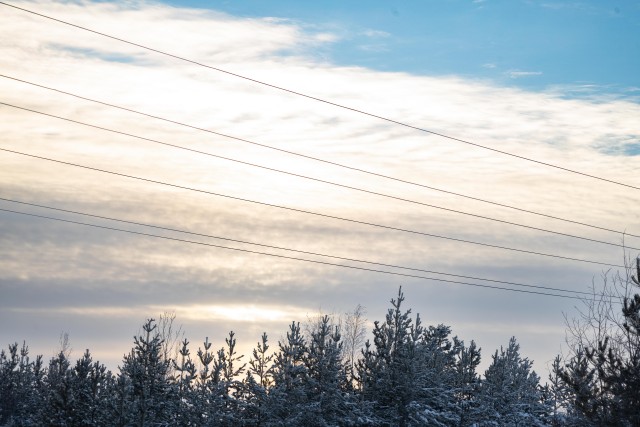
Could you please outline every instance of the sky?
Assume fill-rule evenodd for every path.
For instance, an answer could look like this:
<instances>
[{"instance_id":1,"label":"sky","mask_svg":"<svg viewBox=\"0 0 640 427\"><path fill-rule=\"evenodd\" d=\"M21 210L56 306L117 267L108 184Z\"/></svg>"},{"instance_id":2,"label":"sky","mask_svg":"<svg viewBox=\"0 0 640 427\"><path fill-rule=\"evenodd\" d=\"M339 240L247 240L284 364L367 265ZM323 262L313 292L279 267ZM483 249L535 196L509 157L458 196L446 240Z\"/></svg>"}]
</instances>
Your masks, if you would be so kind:
<instances>
[{"instance_id":1,"label":"sky","mask_svg":"<svg viewBox=\"0 0 640 427\"><path fill-rule=\"evenodd\" d=\"M580 300L482 287L493 286L570 296L578 294L496 283L482 279L585 292L640 252L640 225L637 160L640 150L640 1L603 2L513 1L296 2L292 1L51 2L9 1L13 5L193 61L188 62L0 4L0 251L0 345L26 341L34 354L54 355L62 333L68 333L75 358L87 349L114 370L145 319L173 311L195 351L206 336L220 348L231 329L246 356L265 330L275 348L291 320L303 321L322 312L341 314L363 305L370 321L382 319L401 285L411 312L419 313L425 325L444 323L464 342L477 341L486 367L494 351L515 336L540 374L563 348L566 318L575 317ZM522 157L599 177L606 181L529 161ZM95 102L91 99L174 121L165 121ZM304 97L259 83L255 80L310 96ZM436 272L478 278L465 279Z\"/></svg>"}]
</instances>

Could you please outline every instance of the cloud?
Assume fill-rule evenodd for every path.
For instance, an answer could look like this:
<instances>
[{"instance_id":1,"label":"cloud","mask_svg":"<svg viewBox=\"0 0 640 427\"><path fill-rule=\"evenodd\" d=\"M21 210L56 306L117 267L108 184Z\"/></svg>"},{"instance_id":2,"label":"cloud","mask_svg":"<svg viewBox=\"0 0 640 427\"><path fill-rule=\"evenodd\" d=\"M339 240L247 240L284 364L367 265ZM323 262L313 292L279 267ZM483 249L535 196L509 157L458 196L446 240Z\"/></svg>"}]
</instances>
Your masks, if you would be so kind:
<instances>
[{"instance_id":1,"label":"cloud","mask_svg":"<svg viewBox=\"0 0 640 427\"><path fill-rule=\"evenodd\" d=\"M2 152L2 197L194 232L383 263L581 290L602 267L485 248L241 201L247 199L366 222L506 246L619 263L621 250L549 235L316 182L89 128L1 105L4 148L234 197L221 197ZM245 318L255 311L255 324L272 316L274 325L318 307L343 312L362 302L376 320L384 315L388 301L402 284L406 288L409 305L435 323L450 322L458 334L471 340L484 323L501 331L482 336L484 349L506 343L514 333L524 343L540 343L532 325L552 331L573 302L321 265L82 227L2 212L0 216L0 256L4 261L0 277L2 341L26 338L34 342L67 326L74 335L87 340L81 347L100 347L84 324L106 331L110 326L89 310L116 318L120 311L131 321L177 306L194 336L237 330L251 343L258 338ZM1 67L6 74L259 143L446 190L638 234L637 218L624 214L638 210L626 189L574 176L340 109L53 23L38 20L15 10L0 15ZM359 67L341 67L316 58L318 48L333 42L333 38L284 20L243 19L217 13L141 3L68 3L28 2L25 7L161 49L216 67L480 144L639 185L633 165L601 147L634 144L629 138L636 134L640 105L624 98L569 98L561 90L536 93L454 76L443 77L381 72ZM401 183L102 106L1 78L0 90L6 102L206 152L402 198L615 242L619 236ZM182 238L186 235L2 202L2 208ZM559 345L555 340L532 356L537 360ZM511 78L534 76L541 72L511 70ZM199 322L199 314L212 307L211 322ZM257 249L248 244L222 242L234 248ZM197 241L222 244L220 240L198 236ZM366 266L361 263L340 261L349 266ZM129 334L122 336L123 354Z\"/></svg>"},{"instance_id":2,"label":"cloud","mask_svg":"<svg viewBox=\"0 0 640 427\"><path fill-rule=\"evenodd\" d=\"M391 36L391 34L385 31L370 29L368 29L364 31L363 30L362 34L367 37L374 38L387 38Z\"/></svg>"},{"instance_id":3,"label":"cloud","mask_svg":"<svg viewBox=\"0 0 640 427\"><path fill-rule=\"evenodd\" d=\"M528 71L514 70L510 70L504 73L508 76L508 77L513 79L526 77L539 76L543 74L542 72L536 71Z\"/></svg>"}]
</instances>

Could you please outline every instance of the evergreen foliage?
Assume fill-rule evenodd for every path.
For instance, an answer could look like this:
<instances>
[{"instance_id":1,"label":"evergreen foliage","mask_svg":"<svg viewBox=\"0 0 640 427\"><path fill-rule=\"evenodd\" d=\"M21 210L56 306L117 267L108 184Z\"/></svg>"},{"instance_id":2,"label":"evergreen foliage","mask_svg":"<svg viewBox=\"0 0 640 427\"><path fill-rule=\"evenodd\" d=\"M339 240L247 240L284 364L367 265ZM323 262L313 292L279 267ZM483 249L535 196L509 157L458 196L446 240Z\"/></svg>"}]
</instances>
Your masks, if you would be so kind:
<instances>
[{"instance_id":1,"label":"evergreen foliage","mask_svg":"<svg viewBox=\"0 0 640 427\"><path fill-rule=\"evenodd\" d=\"M539 377L531 368L533 363L526 358L521 358L519 351L519 345L514 337L512 337L507 348L502 348L493 355L492 363L485 373L485 378L482 384L480 398L486 422L493 425L533 426L544 425L542 421L547 410L544 404L542 391L539 385Z\"/></svg>"},{"instance_id":2,"label":"evergreen foliage","mask_svg":"<svg viewBox=\"0 0 640 427\"><path fill-rule=\"evenodd\" d=\"M27 345L12 344L0 354L0 425L105 426L489 426L581 425L575 420L587 420L590 413L603 413L603 404L594 404L590 396L598 379L608 395L620 396L616 401L607 403L608 410L632 415L636 396L618 378L637 378L637 362L600 359L596 351L563 367L557 358L551 383L542 388L529 360L520 356L519 347L514 337L506 348L496 352L484 378L477 374L481 353L474 341L467 346L444 325L423 326L420 317L403 308L404 294L400 289L383 321L374 322L371 341L366 341L358 356L353 348L361 343L362 308L343 328L329 316L321 316L303 336L299 323L293 322L273 353L266 333L262 335L246 364L238 353L235 334L231 332L217 352L207 337L193 357L187 338L167 345L166 337L179 337L168 326L150 319L145 322L115 375L93 359L88 350L73 364L67 352L61 350L44 368L41 357L29 360ZM625 307L629 335L638 333L638 302L630 301ZM584 398L577 400L571 384L581 385ZM350 338L344 341L343 329Z\"/></svg>"}]
</instances>

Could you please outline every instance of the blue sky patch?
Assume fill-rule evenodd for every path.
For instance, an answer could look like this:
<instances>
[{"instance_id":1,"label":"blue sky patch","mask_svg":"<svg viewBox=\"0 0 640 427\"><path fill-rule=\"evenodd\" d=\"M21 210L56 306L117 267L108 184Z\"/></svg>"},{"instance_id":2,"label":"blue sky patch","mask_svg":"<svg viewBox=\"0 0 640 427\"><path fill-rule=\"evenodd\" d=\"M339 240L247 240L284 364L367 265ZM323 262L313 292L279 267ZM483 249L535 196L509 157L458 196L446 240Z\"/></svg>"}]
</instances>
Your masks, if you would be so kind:
<instances>
[{"instance_id":1,"label":"blue sky patch","mask_svg":"<svg viewBox=\"0 0 640 427\"><path fill-rule=\"evenodd\" d=\"M125 63L129 64L139 62L139 59L132 56L124 55L117 53L104 51L95 49L83 48L72 46L67 46L55 44L51 44L52 47L68 52L76 56L80 56L84 57L97 59L109 62Z\"/></svg>"},{"instance_id":2,"label":"blue sky patch","mask_svg":"<svg viewBox=\"0 0 640 427\"><path fill-rule=\"evenodd\" d=\"M612 86L624 88L640 86L640 3L633 1L592 1L576 2L512 0L495 1L485 0L343 2L335 0L320 2L301 2L289 0L259 1L230 1L170 0L169 4L207 8L243 17L279 17L334 33L339 39L329 48L319 53L339 65L355 65L383 71L400 71L423 75L454 75L468 78L487 79L502 85L532 90L544 90L555 85L575 85L579 82L590 84L599 90Z\"/></svg>"}]
</instances>

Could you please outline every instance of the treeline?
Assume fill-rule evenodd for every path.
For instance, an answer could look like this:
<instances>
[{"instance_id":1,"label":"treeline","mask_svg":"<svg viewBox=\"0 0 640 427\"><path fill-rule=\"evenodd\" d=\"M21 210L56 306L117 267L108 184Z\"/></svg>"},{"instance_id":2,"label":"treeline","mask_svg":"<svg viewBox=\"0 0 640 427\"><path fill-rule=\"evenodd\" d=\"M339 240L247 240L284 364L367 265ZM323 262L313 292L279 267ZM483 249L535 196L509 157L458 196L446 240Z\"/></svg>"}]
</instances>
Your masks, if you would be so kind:
<instances>
[{"instance_id":1,"label":"treeline","mask_svg":"<svg viewBox=\"0 0 640 427\"><path fill-rule=\"evenodd\" d=\"M26 346L11 345L0 356L0 426L410 426L638 426L640 409L640 295L626 302L623 308L624 328L629 338L626 352L604 340L598 348L579 348L564 362L557 358L548 382L542 386L530 360L521 356L515 338L493 354L491 364L481 377L477 371L482 355L473 340L468 345L453 335L446 325L422 326L420 318L403 309L404 296L400 291L383 321L374 322L373 339L356 352L364 323L359 311L340 326L333 324L330 316L324 316L302 327L294 322L273 352L265 333L247 360L236 353L236 340L232 331L221 349L215 351L207 339L194 353L184 338L172 356L164 331L153 319L147 320L115 375L93 359L89 351L73 364L64 349L45 365L41 356L31 359Z\"/></svg>"}]
</instances>

